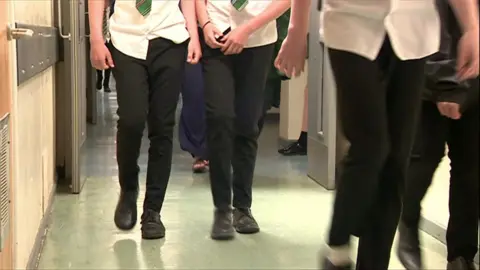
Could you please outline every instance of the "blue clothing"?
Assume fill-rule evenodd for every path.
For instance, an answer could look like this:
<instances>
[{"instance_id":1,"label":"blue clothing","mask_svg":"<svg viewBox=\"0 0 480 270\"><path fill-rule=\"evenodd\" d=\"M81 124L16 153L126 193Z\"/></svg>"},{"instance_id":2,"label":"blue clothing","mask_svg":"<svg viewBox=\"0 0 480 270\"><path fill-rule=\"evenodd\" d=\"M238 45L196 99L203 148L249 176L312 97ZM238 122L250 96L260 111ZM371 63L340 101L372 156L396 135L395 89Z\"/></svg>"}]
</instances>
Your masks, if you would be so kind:
<instances>
[{"instance_id":1,"label":"blue clothing","mask_svg":"<svg viewBox=\"0 0 480 270\"><path fill-rule=\"evenodd\" d=\"M207 160L206 135L206 128L204 90L204 86L203 73L201 64L191 65L186 63L182 89L182 107L179 128L179 137L181 149L188 152L195 157Z\"/></svg>"}]
</instances>

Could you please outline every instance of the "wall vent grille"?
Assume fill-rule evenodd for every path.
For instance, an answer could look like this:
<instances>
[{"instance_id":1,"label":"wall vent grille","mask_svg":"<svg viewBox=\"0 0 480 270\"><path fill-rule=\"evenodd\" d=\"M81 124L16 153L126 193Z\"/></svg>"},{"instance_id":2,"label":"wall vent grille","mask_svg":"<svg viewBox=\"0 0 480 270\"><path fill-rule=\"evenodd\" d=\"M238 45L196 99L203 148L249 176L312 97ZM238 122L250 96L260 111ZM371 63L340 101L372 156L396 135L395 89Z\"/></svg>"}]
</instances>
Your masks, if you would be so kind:
<instances>
[{"instance_id":1,"label":"wall vent grille","mask_svg":"<svg viewBox=\"0 0 480 270\"><path fill-rule=\"evenodd\" d=\"M4 248L4 243L8 237L9 232L10 218L10 150L10 129L9 116L8 114L0 120L0 251Z\"/></svg>"}]
</instances>

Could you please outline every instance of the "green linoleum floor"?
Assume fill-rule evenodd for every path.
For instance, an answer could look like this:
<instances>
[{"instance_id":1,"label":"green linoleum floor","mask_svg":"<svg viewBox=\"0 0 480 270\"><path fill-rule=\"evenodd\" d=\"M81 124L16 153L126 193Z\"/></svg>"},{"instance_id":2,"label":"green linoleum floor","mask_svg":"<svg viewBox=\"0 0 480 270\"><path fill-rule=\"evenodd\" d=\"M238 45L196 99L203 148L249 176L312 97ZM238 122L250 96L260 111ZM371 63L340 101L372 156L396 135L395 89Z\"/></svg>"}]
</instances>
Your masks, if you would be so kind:
<instances>
[{"instance_id":1,"label":"green linoleum floor","mask_svg":"<svg viewBox=\"0 0 480 270\"><path fill-rule=\"evenodd\" d=\"M86 167L89 176L80 195L58 194L54 203L50 227L39 264L39 269L169 269L173 270L198 269L317 269L317 254L323 246L323 238L328 228L333 195L306 177L306 157L284 158L276 153L278 128L276 124L267 124L261 138L255 179L253 212L261 227L261 233L254 235L238 235L233 242L216 242L208 238L213 214L211 198L207 175L192 175L190 171L191 160L188 154L181 152L176 143L172 175L162 213L162 218L167 230L165 240L141 240L139 226L128 232L118 231L113 222L113 213L119 191L116 175L114 136L115 132L113 112L115 99L113 93L102 105L106 117L94 128L89 130L87 145L90 153ZM427 269L445 269L445 247L429 236L423 235ZM403 269L393 254L390 269ZM147 143L144 142L140 164L145 164ZM143 191L146 183L142 179L141 186ZM143 197L139 197L139 211Z\"/></svg>"}]
</instances>

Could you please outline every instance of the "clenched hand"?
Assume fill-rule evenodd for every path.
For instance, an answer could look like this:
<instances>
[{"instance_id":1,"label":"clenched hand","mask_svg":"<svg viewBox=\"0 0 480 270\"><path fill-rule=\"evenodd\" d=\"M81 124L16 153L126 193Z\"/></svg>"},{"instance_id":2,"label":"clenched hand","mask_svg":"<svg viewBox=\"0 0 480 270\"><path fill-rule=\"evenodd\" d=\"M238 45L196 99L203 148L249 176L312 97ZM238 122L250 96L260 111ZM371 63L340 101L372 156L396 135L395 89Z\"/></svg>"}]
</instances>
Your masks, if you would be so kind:
<instances>
[{"instance_id":1,"label":"clenched hand","mask_svg":"<svg viewBox=\"0 0 480 270\"><path fill-rule=\"evenodd\" d=\"M91 63L94 68L98 70L107 70L105 69L113 68L114 66L113 60L110 52L103 41L91 41L90 57Z\"/></svg>"}]
</instances>

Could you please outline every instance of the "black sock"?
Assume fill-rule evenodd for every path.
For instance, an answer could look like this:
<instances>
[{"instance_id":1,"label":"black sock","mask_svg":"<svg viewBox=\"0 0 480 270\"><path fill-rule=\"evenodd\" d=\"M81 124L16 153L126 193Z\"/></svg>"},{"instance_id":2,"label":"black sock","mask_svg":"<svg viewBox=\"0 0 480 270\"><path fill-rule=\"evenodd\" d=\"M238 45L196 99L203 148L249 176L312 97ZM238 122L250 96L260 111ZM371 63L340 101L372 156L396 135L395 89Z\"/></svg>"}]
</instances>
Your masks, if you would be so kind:
<instances>
[{"instance_id":1,"label":"black sock","mask_svg":"<svg viewBox=\"0 0 480 270\"><path fill-rule=\"evenodd\" d=\"M307 147L307 132L303 131L302 131L297 141L300 145L301 146L305 148Z\"/></svg>"}]
</instances>

